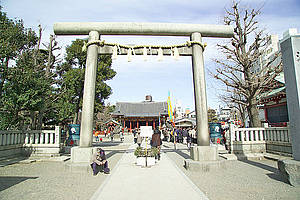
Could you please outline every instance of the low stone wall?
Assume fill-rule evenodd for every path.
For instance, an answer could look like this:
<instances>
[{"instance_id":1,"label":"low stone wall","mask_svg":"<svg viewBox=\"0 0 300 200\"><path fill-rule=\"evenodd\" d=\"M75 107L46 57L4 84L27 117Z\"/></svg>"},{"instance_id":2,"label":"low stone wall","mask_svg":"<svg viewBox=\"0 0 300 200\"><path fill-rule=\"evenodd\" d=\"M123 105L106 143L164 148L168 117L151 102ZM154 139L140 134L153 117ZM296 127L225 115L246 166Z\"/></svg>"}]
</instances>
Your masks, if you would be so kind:
<instances>
[{"instance_id":1,"label":"low stone wall","mask_svg":"<svg viewBox=\"0 0 300 200\"><path fill-rule=\"evenodd\" d=\"M250 141L234 141L232 147L232 153L237 154L255 153L262 153L266 152L266 142L264 141L248 142Z\"/></svg>"},{"instance_id":2,"label":"low stone wall","mask_svg":"<svg viewBox=\"0 0 300 200\"><path fill-rule=\"evenodd\" d=\"M11 156L21 155L22 153L22 149L23 145L21 144L14 144L16 145L12 145L0 146L0 160L2 156L3 157L13 157Z\"/></svg>"},{"instance_id":3,"label":"low stone wall","mask_svg":"<svg viewBox=\"0 0 300 200\"><path fill-rule=\"evenodd\" d=\"M287 156L292 156L292 147L291 143L285 142L281 142L275 141L277 142L267 141L266 144L266 152L269 153L277 154Z\"/></svg>"}]
</instances>

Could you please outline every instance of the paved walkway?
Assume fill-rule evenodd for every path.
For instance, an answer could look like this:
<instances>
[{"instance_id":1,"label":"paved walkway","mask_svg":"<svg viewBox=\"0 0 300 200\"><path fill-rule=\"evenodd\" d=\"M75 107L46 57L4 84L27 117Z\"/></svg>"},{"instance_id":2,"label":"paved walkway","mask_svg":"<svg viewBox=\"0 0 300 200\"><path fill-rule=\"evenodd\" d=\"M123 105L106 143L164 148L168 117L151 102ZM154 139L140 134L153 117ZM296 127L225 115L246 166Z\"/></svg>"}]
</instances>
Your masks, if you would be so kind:
<instances>
[{"instance_id":1,"label":"paved walkway","mask_svg":"<svg viewBox=\"0 0 300 200\"><path fill-rule=\"evenodd\" d=\"M90 200L125 200L123 199L138 200L142 199L145 200L162 199L166 200L173 199L206 200L208 199L186 176L163 152L160 161L150 168L143 168L140 166L135 166L136 158L133 153L137 145L131 145L127 151L114 169L113 169L111 174L94 194Z\"/></svg>"}]
</instances>

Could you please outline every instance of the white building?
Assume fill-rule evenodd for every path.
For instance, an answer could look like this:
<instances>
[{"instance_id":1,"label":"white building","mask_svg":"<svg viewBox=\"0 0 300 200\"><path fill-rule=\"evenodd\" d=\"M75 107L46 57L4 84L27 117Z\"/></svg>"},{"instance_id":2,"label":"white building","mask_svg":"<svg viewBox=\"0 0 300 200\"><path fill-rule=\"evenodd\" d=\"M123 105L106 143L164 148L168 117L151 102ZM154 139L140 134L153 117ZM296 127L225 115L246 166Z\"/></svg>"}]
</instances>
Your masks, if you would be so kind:
<instances>
[{"instance_id":1,"label":"white building","mask_svg":"<svg viewBox=\"0 0 300 200\"><path fill-rule=\"evenodd\" d=\"M231 108L227 107L219 107L218 120L221 121L227 121L231 119Z\"/></svg>"},{"instance_id":2,"label":"white building","mask_svg":"<svg viewBox=\"0 0 300 200\"><path fill-rule=\"evenodd\" d=\"M187 118L196 118L196 112L194 111L190 111L192 112L187 113Z\"/></svg>"},{"instance_id":3,"label":"white building","mask_svg":"<svg viewBox=\"0 0 300 200\"><path fill-rule=\"evenodd\" d=\"M182 104L180 100L178 100L175 105L175 111L176 117L175 115L176 119L180 119L184 118L185 114L183 107L182 109Z\"/></svg>"},{"instance_id":4,"label":"white building","mask_svg":"<svg viewBox=\"0 0 300 200\"><path fill-rule=\"evenodd\" d=\"M269 39L266 47L263 51L262 49L262 54L256 61L251 69L251 72L255 74L260 73L261 70L265 67L267 63L274 59L274 56L276 56L280 49L279 48L279 42L278 35L272 35L268 37L270 38ZM278 65L281 59L281 56L278 56L272 63L271 65Z\"/></svg>"}]
</instances>

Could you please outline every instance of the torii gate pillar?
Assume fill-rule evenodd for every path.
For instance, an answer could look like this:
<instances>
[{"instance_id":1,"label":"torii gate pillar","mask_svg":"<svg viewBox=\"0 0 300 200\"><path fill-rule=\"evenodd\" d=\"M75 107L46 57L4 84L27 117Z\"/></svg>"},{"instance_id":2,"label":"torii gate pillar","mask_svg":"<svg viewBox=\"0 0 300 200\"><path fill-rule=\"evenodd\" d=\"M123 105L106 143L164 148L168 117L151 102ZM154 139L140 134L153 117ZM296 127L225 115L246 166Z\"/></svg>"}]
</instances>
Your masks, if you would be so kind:
<instances>
[{"instance_id":1,"label":"torii gate pillar","mask_svg":"<svg viewBox=\"0 0 300 200\"><path fill-rule=\"evenodd\" d=\"M198 44L194 44L192 47L192 63L193 75L194 91L195 107L196 113L197 135L197 142L198 146L209 146L210 144L210 138L208 132L208 125L207 106L206 87L204 66L203 51L202 47ZM200 33L193 33L191 36L191 41L193 41L202 42L201 35Z\"/></svg>"},{"instance_id":2,"label":"torii gate pillar","mask_svg":"<svg viewBox=\"0 0 300 200\"><path fill-rule=\"evenodd\" d=\"M92 45L88 46L87 51L87 56L85 76L84 87L82 112L80 132L80 147L91 147L92 145L93 128L94 114L95 90L96 76L97 70L98 52L98 48L97 44ZM101 39L99 37L99 33L96 31L91 31L89 34L89 42L90 42Z\"/></svg>"}]
</instances>

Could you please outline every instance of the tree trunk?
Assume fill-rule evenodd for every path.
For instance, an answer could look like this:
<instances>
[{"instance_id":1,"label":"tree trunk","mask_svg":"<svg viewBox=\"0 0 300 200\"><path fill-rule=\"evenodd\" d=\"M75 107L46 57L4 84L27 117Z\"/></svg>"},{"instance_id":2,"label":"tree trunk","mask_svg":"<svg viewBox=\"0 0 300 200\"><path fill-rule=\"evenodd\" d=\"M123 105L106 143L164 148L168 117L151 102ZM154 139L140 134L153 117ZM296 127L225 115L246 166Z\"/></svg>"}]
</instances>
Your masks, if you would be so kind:
<instances>
[{"instance_id":1,"label":"tree trunk","mask_svg":"<svg viewBox=\"0 0 300 200\"><path fill-rule=\"evenodd\" d=\"M248 107L247 107L249 119L250 121L250 127L261 127L261 122L259 118L259 114L258 110L257 105L255 102L255 100L250 100L250 103Z\"/></svg>"},{"instance_id":2,"label":"tree trunk","mask_svg":"<svg viewBox=\"0 0 300 200\"><path fill-rule=\"evenodd\" d=\"M49 78L50 72L50 70L52 66L51 67L52 61L52 45L53 39L54 39L52 35L50 35L50 42L48 48L48 59L46 69L46 74L45 72L46 78Z\"/></svg>"},{"instance_id":3,"label":"tree trunk","mask_svg":"<svg viewBox=\"0 0 300 200\"><path fill-rule=\"evenodd\" d=\"M73 123L72 121L73 124L78 124L79 120L79 113L78 115L79 111L77 111L77 113L76 111L73 119Z\"/></svg>"},{"instance_id":4,"label":"tree trunk","mask_svg":"<svg viewBox=\"0 0 300 200\"><path fill-rule=\"evenodd\" d=\"M30 130L36 130L36 112L34 111L30 111L31 125Z\"/></svg>"},{"instance_id":5,"label":"tree trunk","mask_svg":"<svg viewBox=\"0 0 300 200\"><path fill-rule=\"evenodd\" d=\"M39 112L37 118L38 118L37 121L37 128L36 126L37 130L42 130L43 120L44 113L44 109L42 108Z\"/></svg>"}]
</instances>

